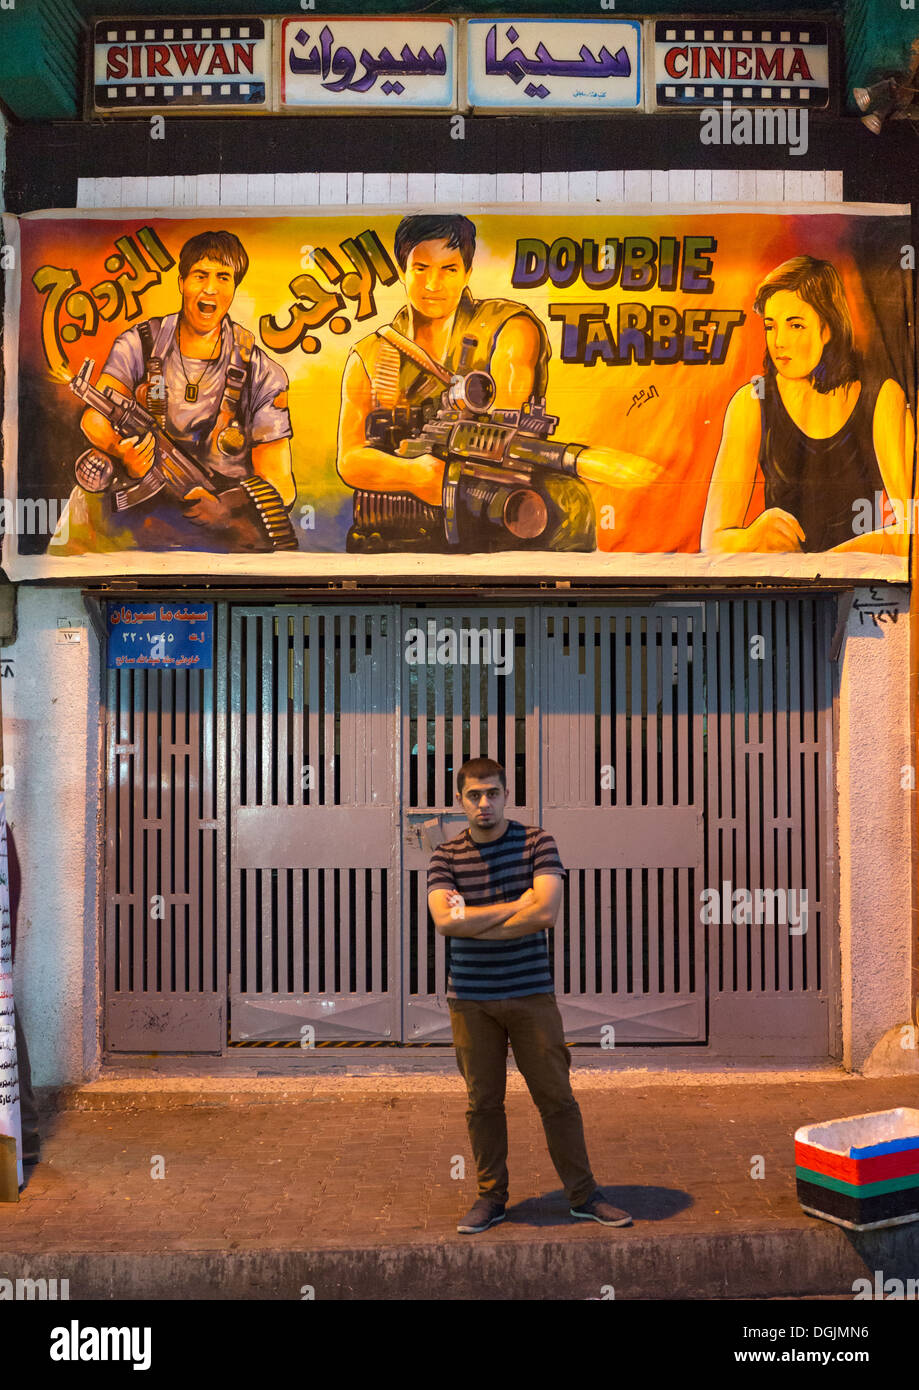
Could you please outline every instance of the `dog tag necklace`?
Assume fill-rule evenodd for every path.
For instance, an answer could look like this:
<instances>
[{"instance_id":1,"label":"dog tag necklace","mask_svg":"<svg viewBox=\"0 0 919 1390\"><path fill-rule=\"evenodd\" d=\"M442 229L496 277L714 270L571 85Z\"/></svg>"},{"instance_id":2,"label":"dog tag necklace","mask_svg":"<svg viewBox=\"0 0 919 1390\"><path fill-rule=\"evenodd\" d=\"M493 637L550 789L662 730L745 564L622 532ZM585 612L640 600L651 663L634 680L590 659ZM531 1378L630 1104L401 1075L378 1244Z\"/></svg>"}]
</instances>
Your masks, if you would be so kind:
<instances>
[{"instance_id":1,"label":"dog tag necklace","mask_svg":"<svg viewBox=\"0 0 919 1390\"><path fill-rule=\"evenodd\" d=\"M184 356L181 349L181 325L177 334L177 340L182 371L186 381L186 385L184 398L186 402L193 403L197 402L199 385L204 375L218 355L221 344L222 328L218 335L216 347L217 351L210 358L206 359L205 364L197 379L193 382L189 379L185 366Z\"/></svg>"}]
</instances>

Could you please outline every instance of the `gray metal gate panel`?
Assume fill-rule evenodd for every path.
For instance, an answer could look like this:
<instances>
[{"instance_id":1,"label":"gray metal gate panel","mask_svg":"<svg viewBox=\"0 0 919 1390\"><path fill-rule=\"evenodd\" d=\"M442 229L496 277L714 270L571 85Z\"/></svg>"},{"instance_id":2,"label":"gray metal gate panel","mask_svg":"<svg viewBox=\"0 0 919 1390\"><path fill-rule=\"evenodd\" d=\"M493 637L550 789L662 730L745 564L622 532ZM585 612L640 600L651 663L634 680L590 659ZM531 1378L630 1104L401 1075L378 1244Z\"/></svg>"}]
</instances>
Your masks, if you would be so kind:
<instances>
[{"instance_id":1,"label":"gray metal gate panel","mask_svg":"<svg viewBox=\"0 0 919 1390\"><path fill-rule=\"evenodd\" d=\"M399 1028L397 898L398 843L395 799L398 689L395 656L396 614L392 608L232 607L233 698L230 749L231 1039L297 1040L312 1025L316 1040L396 1038Z\"/></svg>"},{"instance_id":2,"label":"gray metal gate panel","mask_svg":"<svg viewBox=\"0 0 919 1390\"><path fill-rule=\"evenodd\" d=\"M106 831L105 886L104 1047L109 1051L220 1051L223 1045L225 1010L225 920L222 904L215 748L215 679L219 656L211 670L112 669L107 672ZM216 605L217 650L222 639L222 614Z\"/></svg>"},{"instance_id":3,"label":"gray metal gate panel","mask_svg":"<svg viewBox=\"0 0 919 1390\"><path fill-rule=\"evenodd\" d=\"M481 755L494 758L506 767L509 796L505 815L528 825L538 822L537 742L535 716L535 638L532 608L469 605L447 609L420 607L403 610L403 733L403 912L405 948L403 968L404 1036L407 1041L451 1041L447 996L447 939L437 932L427 909L426 871L432 841L420 833L426 822L436 822L435 840L453 838L469 824L455 800L455 774L464 761ZM508 633L500 638L500 656L513 651L513 668L506 674L498 674L495 663L437 661L438 634L465 632ZM420 628L426 635L426 654L435 658L421 666L404 663L407 633ZM490 655L481 638L470 639L467 654Z\"/></svg>"},{"instance_id":4,"label":"gray metal gate panel","mask_svg":"<svg viewBox=\"0 0 919 1390\"><path fill-rule=\"evenodd\" d=\"M838 954L833 843L832 724L831 601L821 598L764 599L707 603L708 847L706 884L720 893L721 920L709 924L712 1035L722 1049L759 1056L826 1057L837 1003ZM795 923L768 920L781 914L781 898L770 913L771 892L747 924L738 890L783 890L800 913L802 891L806 893L806 931L789 930Z\"/></svg>"},{"instance_id":5,"label":"gray metal gate panel","mask_svg":"<svg viewBox=\"0 0 919 1390\"><path fill-rule=\"evenodd\" d=\"M838 1004L832 757L831 601L765 598L640 606L414 609L369 609L267 607L234 609L231 657L227 604L215 604L216 663L213 671L109 671L107 678L107 818L104 1031L108 1051L219 1051L224 1044L229 939L234 1037L294 1039L312 1022L318 1037L450 1041L445 998L447 945L426 914L424 873L431 844L466 827L452 800L455 770L466 757L487 753L508 766L511 816L548 826L571 871L553 949L556 986L569 1040L596 1041L602 1023L614 1024L617 1043L702 1038L698 1013L707 991L712 1049L736 1055L826 1056ZM515 628L513 677L472 665L407 667L401 629L430 622L441 629ZM701 922L700 892L733 888L808 891L807 931L797 936L781 923ZM303 788L295 773L313 763L317 784Z\"/></svg>"},{"instance_id":6,"label":"gray metal gate panel","mask_svg":"<svg viewBox=\"0 0 919 1390\"><path fill-rule=\"evenodd\" d=\"M700 659L702 605L586 606L541 609L542 659L541 670L543 825L556 836L568 872L563 910L553 934L555 990L568 1039L603 1044L698 1041L706 1038L704 937L693 922L692 901L704 862L703 816L702 665Z\"/></svg>"}]
</instances>

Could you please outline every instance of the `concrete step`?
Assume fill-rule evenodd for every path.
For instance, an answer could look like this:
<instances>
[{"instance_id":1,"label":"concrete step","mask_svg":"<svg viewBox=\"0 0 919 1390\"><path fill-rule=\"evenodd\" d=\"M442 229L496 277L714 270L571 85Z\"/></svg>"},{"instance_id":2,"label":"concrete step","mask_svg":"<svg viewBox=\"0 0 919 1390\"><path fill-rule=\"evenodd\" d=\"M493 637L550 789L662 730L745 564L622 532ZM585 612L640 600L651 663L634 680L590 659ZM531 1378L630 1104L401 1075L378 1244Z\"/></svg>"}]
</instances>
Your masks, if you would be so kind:
<instances>
[{"instance_id":1,"label":"concrete step","mask_svg":"<svg viewBox=\"0 0 919 1390\"><path fill-rule=\"evenodd\" d=\"M44 1102L41 1157L17 1203L0 1209L0 1277L68 1278L71 1299L301 1299L306 1285L318 1299L714 1300L853 1297L859 1280L919 1278L919 1222L858 1234L802 1212L795 1188L794 1130L802 1125L901 1105L919 1107L919 1078L867 1079L839 1072L675 1073L572 1071L572 1088L581 1110L592 1172L609 1200L632 1214L632 1227L614 1228L572 1218L546 1145L540 1115L517 1068L508 1068L506 1101L510 1202L506 1221L476 1236L459 1236L455 1225L475 1199L477 1183L466 1124L468 1097L459 1074L278 1077L108 1076Z\"/></svg>"},{"instance_id":2,"label":"concrete step","mask_svg":"<svg viewBox=\"0 0 919 1390\"><path fill-rule=\"evenodd\" d=\"M919 1226L903 1226L859 1236L814 1219L809 1230L797 1226L648 1235L647 1228L607 1228L596 1226L578 1237L517 1234L509 1221L477 1236L462 1237L445 1230L438 1239L388 1244L351 1242L336 1248L311 1246L308 1240L293 1248L230 1249L222 1239L197 1242L192 1235L167 1250L71 1250L36 1254L7 1250L0 1255L0 1278L68 1279L71 1300L303 1300L458 1300L481 1301L686 1300L853 1299L865 1278L875 1288L873 1270L882 1270L886 1281L900 1268L903 1283L919 1269Z\"/></svg>"}]
</instances>

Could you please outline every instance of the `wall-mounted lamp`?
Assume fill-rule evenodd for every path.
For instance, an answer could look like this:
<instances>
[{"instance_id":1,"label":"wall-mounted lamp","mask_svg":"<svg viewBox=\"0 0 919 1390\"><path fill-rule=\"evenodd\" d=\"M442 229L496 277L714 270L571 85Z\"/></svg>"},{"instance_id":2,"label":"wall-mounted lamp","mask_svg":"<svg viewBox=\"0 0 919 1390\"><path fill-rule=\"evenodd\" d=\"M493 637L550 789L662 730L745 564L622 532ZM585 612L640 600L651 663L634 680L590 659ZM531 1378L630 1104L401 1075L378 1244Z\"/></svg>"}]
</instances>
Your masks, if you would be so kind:
<instances>
[{"instance_id":1,"label":"wall-mounted lamp","mask_svg":"<svg viewBox=\"0 0 919 1390\"><path fill-rule=\"evenodd\" d=\"M911 46L912 59L909 72L886 78L868 87L857 87L852 89L852 97L860 111L868 113L861 117L862 122L873 134L879 134L887 119L896 111L908 112L918 93L916 83L919 76L919 40L915 40Z\"/></svg>"},{"instance_id":2,"label":"wall-mounted lamp","mask_svg":"<svg viewBox=\"0 0 919 1390\"><path fill-rule=\"evenodd\" d=\"M875 134L879 134L884 123L896 105L898 85L895 79L889 78L868 87L858 87L853 89L852 96L860 111L870 113L861 118L863 124Z\"/></svg>"}]
</instances>

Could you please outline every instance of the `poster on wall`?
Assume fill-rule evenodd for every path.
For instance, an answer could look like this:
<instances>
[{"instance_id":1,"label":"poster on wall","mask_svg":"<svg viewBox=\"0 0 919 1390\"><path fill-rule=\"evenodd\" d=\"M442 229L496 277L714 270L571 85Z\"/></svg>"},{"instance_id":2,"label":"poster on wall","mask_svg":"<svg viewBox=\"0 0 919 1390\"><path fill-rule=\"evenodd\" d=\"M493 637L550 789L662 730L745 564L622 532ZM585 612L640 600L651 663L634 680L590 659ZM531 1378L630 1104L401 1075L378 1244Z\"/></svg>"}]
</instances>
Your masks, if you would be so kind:
<instances>
[{"instance_id":1,"label":"poster on wall","mask_svg":"<svg viewBox=\"0 0 919 1390\"><path fill-rule=\"evenodd\" d=\"M914 481L912 283L901 252L910 239L908 209L877 205L822 206L788 211L712 207L603 213L593 209L323 210L321 214L45 213L3 220L19 269L7 306L3 565L10 577L171 573L331 576L758 576L906 579Z\"/></svg>"},{"instance_id":2,"label":"poster on wall","mask_svg":"<svg viewBox=\"0 0 919 1390\"><path fill-rule=\"evenodd\" d=\"M14 1141L18 1186L23 1184L22 1139L15 1015L13 992L13 953L10 906L5 798L0 793L0 1138Z\"/></svg>"}]
</instances>

